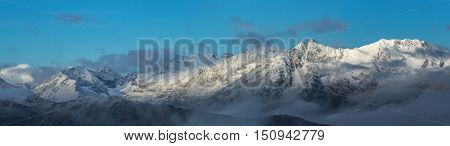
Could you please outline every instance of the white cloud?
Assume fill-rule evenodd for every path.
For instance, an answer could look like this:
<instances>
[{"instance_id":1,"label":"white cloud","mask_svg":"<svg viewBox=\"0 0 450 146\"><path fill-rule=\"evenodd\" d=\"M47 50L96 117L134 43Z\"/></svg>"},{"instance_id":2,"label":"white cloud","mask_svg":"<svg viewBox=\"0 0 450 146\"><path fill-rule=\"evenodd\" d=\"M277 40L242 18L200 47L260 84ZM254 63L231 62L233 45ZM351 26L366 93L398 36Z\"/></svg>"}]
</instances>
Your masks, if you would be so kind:
<instances>
[{"instance_id":1,"label":"white cloud","mask_svg":"<svg viewBox=\"0 0 450 146\"><path fill-rule=\"evenodd\" d=\"M27 64L17 64L19 65L4 68L0 69L0 77L7 81L8 82L14 84L21 84L30 83L34 81L34 79L32 75L31 67Z\"/></svg>"},{"instance_id":2,"label":"white cloud","mask_svg":"<svg viewBox=\"0 0 450 146\"><path fill-rule=\"evenodd\" d=\"M377 125L381 126L412 125L450 125L450 102L450 68L446 68L442 71L426 72L419 72L415 74L409 74L397 75L384 79L377 88L363 93L347 97L353 104L338 110L334 110L333 112L325 113L319 104L297 100L289 100L285 101L270 113L291 115L304 118L310 121L323 124L349 126L361 125L362 126L372 126Z\"/></svg>"},{"instance_id":3,"label":"white cloud","mask_svg":"<svg viewBox=\"0 0 450 146\"><path fill-rule=\"evenodd\" d=\"M30 65L26 64L20 64L16 65L13 65L0 67L0 77L9 83L14 84L31 84L29 85L37 84L43 81L48 79L53 75L62 70L62 68L56 67L31 67Z\"/></svg>"},{"instance_id":4,"label":"white cloud","mask_svg":"<svg viewBox=\"0 0 450 146\"><path fill-rule=\"evenodd\" d=\"M442 71L440 72L431 72L415 76L408 77L398 80L393 79L375 90L352 97L356 100L361 101L359 105L343 111L322 117L323 119L317 120L332 125L450 125L450 117L448 116L450 113L450 99L448 95L450 95L450 77L448 73Z\"/></svg>"}]
</instances>

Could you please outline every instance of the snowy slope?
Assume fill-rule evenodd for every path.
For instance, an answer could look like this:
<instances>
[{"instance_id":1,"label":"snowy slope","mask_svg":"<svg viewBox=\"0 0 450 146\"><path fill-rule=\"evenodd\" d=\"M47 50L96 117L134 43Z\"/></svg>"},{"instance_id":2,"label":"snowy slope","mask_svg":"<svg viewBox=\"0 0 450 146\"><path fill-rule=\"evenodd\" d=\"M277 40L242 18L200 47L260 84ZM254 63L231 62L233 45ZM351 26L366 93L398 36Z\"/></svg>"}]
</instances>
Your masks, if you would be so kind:
<instances>
[{"instance_id":1,"label":"snowy slope","mask_svg":"<svg viewBox=\"0 0 450 146\"><path fill-rule=\"evenodd\" d=\"M43 98L56 102L64 102L76 99L82 96L106 96L110 95L109 91L115 88L119 84L122 79L121 75L112 71L110 68L106 67L102 69L97 72L90 70L84 67L72 67L57 74L52 77L48 80L44 82L33 88L33 92Z\"/></svg>"},{"instance_id":2,"label":"snowy slope","mask_svg":"<svg viewBox=\"0 0 450 146\"><path fill-rule=\"evenodd\" d=\"M62 73L58 73L58 74L54 76L50 79L35 87L33 90L34 93L40 95L42 98L50 100L57 102L61 102L73 100L79 97L79 92L77 91L76 80L72 79L71 79L66 75Z\"/></svg>"},{"instance_id":3,"label":"snowy slope","mask_svg":"<svg viewBox=\"0 0 450 146\"><path fill-rule=\"evenodd\" d=\"M262 50L251 50L238 55L234 56L218 61L215 65L209 66L202 66L204 67L191 70L187 70L173 73L168 73L152 75L139 75L144 77L139 80L143 81L139 84L128 84L123 90L130 99L147 101L152 100L157 102L161 101L182 100L190 100L188 97L192 95L198 97L207 97L213 94L222 88L242 77L242 75L246 74L256 66L261 59L262 55L258 51Z\"/></svg>"}]
</instances>

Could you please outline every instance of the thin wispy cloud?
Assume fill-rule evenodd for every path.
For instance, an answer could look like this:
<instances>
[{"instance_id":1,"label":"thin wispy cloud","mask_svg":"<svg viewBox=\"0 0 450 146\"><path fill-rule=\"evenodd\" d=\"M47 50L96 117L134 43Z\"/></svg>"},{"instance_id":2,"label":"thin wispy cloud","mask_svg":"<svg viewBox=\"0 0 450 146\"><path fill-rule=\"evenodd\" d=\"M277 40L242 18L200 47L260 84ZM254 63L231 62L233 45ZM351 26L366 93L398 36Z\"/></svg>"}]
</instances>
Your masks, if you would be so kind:
<instances>
[{"instance_id":1,"label":"thin wispy cloud","mask_svg":"<svg viewBox=\"0 0 450 146\"><path fill-rule=\"evenodd\" d=\"M75 23L79 23L83 21L84 21L84 19L81 15L68 13L62 13L64 14L60 14L57 16L58 20L64 21L67 22Z\"/></svg>"},{"instance_id":2,"label":"thin wispy cloud","mask_svg":"<svg viewBox=\"0 0 450 146\"><path fill-rule=\"evenodd\" d=\"M96 18L79 14L75 13L61 13L56 16L56 19L60 21L65 22L77 24L86 23L98 23L98 20Z\"/></svg>"},{"instance_id":3,"label":"thin wispy cloud","mask_svg":"<svg viewBox=\"0 0 450 146\"><path fill-rule=\"evenodd\" d=\"M232 26L236 28L241 30L250 31L255 29L255 26L254 26L250 23L243 19L238 17L233 17L231 20L231 22Z\"/></svg>"},{"instance_id":4,"label":"thin wispy cloud","mask_svg":"<svg viewBox=\"0 0 450 146\"><path fill-rule=\"evenodd\" d=\"M261 28L255 25L250 23L250 22L238 17L234 17L231 19L231 23L233 27L240 30L240 31L256 33L260 34L264 34L264 36L274 37L283 36L296 36L301 32L307 32L315 34L321 34L335 32L344 30L348 28L348 24L345 21L334 19L325 18L321 19L306 21L300 22L292 25L286 28L270 33L259 32L258 30L262 30Z\"/></svg>"},{"instance_id":5,"label":"thin wispy cloud","mask_svg":"<svg viewBox=\"0 0 450 146\"><path fill-rule=\"evenodd\" d=\"M344 30L347 28L347 24L344 22L339 20L327 19L323 19L312 23L311 27L312 31L313 32L317 34L327 33Z\"/></svg>"},{"instance_id":6,"label":"thin wispy cloud","mask_svg":"<svg viewBox=\"0 0 450 146\"><path fill-rule=\"evenodd\" d=\"M92 60L84 58L80 58L75 60L74 63L77 65L85 66L93 68L100 68L104 66L108 66L112 68L112 69L122 73L126 72L135 71L138 65L137 64L137 58L138 60L137 52L133 50L134 51L129 51L128 53L108 54L106 54L102 56L98 59L96 60Z\"/></svg>"},{"instance_id":7,"label":"thin wispy cloud","mask_svg":"<svg viewBox=\"0 0 450 146\"><path fill-rule=\"evenodd\" d=\"M289 27L285 30L278 33L278 34L282 35L295 36L300 32L307 31L305 32L310 32L316 34L320 34L333 32L340 31L347 29L348 26L347 23L341 20L331 19L326 18L322 19L309 21L300 22Z\"/></svg>"},{"instance_id":8,"label":"thin wispy cloud","mask_svg":"<svg viewBox=\"0 0 450 146\"><path fill-rule=\"evenodd\" d=\"M56 67L47 67L43 66L39 67L33 67L27 64L12 64L10 65L0 66L0 78L1 78L12 84L36 84L41 82L47 79L51 76L62 70L62 68Z\"/></svg>"},{"instance_id":9,"label":"thin wispy cloud","mask_svg":"<svg viewBox=\"0 0 450 146\"><path fill-rule=\"evenodd\" d=\"M145 65L143 63L148 60L145 60L146 56L152 56L158 59L158 63L166 63L170 60L176 57L179 54L170 54L174 52L172 52L168 49L159 50L155 49L156 50L131 50L126 53L120 53L106 54L102 56L98 59L94 60L83 58L79 58L72 62L76 65L84 66L92 68L97 69L107 66L120 73L125 73L136 72L138 67ZM161 65L160 67L165 65Z\"/></svg>"}]
</instances>

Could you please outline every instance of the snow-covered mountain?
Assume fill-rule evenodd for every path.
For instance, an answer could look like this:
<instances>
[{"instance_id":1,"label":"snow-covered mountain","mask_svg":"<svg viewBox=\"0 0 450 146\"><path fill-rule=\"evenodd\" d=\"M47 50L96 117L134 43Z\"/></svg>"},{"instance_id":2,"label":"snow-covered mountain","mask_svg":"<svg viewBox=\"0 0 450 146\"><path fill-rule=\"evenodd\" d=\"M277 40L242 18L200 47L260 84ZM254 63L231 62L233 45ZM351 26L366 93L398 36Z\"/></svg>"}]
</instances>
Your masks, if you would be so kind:
<instances>
[{"instance_id":1,"label":"snow-covered mountain","mask_svg":"<svg viewBox=\"0 0 450 146\"><path fill-rule=\"evenodd\" d=\"M110 67L106 66L102 68L97 72L94 72L94 75L99 79L109 88L115 88L123 82L122 80L124 79L120 74L112 70Z\"/></svg>"},{"instance_id":2,"label":"snow-covered mountain","mask_svg":"<svg viewBox=\"0 0 450 146\"><path fill-rule=\"evenodd\" d=\"M343 105L352 103L346 99L350 96L374 89L381 85L386 80L397 75L411 75L421 72L428 72L446 70L449 63L449 51L439 49L423 41L417 40L383 40L357 48L346 49L329 47L312 40L303 42L294 48L287 51L265 48L253 49L234 56L228 57L210 66L190 74L175 75L170 78L166 78L159 76L152 76L137 84L127 84L122 91L128 99L141 101L171 103L190 103L215 102L220 103L241 102L250 98L257 98L257 102L270 103L282 98L296 98L319 103L325 107L336 108Z\"/></svg>"},{"instance_id":3,"label":"snow-covered mountain","mask_svg":"<svg viewBox=\"0 0 450 146\"><path fill-rule=\"evenodd\" d=\"M313 109L313 113L327 114L339 111L346 107L356 107L369 102L369 107L406 101L432 93L438 97L442 93L447 93L450 88L449 75L450 54L448 50L437 48L426 42L418 40L381 40L371 44L356 48L335 48L323 45L312 39L301 43L289 50L283 50L271 48L256 48L234 55L227 55L221 59L208 55L206 59L198 56L188 56L177 58L165 64L163 70L145 73L139 72L122 76L107 66L96 71L83 67L74 67L64 70L32 88L33 95L27 93L28 87L15 87L0 79L0 106L7 107L0 111L0 115L7 115L7 121L42 113L49 110L58 112L36 120L30 120L20 124L68 125L72 124L89 125L103 125L107 124L120 125L136 124L141 125L151 124L188 125L226 120L225 126L236 121L238 126L250 121L253 125L262 119L270 120L293 121L301 125L315 125L298 117L304 117L303 110ZM181 124L173 120L172 115L182 119ZM264 125L275 125L280 122L270 123L257 123ZM97 122L83 119L102 119ZM116 120L122 117L126 113L125 120ZM26 94L15 97L19 92Z\"/></svg>"},{"instance_id":4,"label":"snow-covered mountain","mask_svg":"<svg viewBox=\"0 0 450 146\"><path fill-rule=\"evenodd\" d=\"M57 74L52 77L48 80L44 82L33 88L33 92L43 98L56 102L64 102L76 99L82 96L110 96L109 90L116 87L122 80L122 76L114 71L107 67L101 69L97 72L84 67L72 67Z\"/></svg>"},{"instance_id":5,"label":"snow-covered mountain","mask_svg":"<svg viewBox=\"0 0 450 146\"><path fill-rule=\"evenodd\" d=\"M205 103L214 105L209 103L227 104L251 99L264 103L271 103L282 98L294 98L318 103L326 107L336 108L340 106L352 103L347 100L350 96L372 90L380 86L391 77L416 74L422 72L433 72L447 69L449 62L449 51L437 48L424 41L416 40L383 40L357 48L334 48L320 44L313 40L306 41L289 50L282 50L270 48L261 48L251 49L237 55L225 57L220 60L208 55L209 64L204 64L198 56L192 56L182 57L169 62L161 72L141 73L133 73L123 77L106 66L98 71L93 71L83 67L75 67L65 70L39 85L33 88L33 92L45 99L57 102L63 102L73 100L81 96L96 95L106 96L113 95L123 96L130 100L159 103L180 104L194 106Z\"/></svg>"}]
</instances>

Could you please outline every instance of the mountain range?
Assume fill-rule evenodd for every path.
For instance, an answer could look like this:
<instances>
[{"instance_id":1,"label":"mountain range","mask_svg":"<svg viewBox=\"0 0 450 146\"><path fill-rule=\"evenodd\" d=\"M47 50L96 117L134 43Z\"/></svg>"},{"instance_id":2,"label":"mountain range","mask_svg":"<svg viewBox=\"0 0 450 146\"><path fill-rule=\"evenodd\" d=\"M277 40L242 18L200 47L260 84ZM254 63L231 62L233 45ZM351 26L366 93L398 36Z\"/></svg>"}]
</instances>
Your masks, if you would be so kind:
<instances>
[{"instance_id":1,"label":"mountain range","mask_svg":"<svg viewBox=\"0 0 450 146\"><path fill-rule=\"evenodd\" d=\"M282 98L296 98L321 104L326 108L338 108L347 104L351 104L347 97L377 88L387 79L400 75L412 75L422 72L447 71L449 60L449 53L445 50L438 49L423 41L417 40L382 40L362 47L350 49L337 49L319 44L315 40L310 40L302 43L292 49L286 51L282 50L261 48L262 49L249 50L240 54L224 59L211 66L201 69L196 72L187 75L182 73L174 78L163 78L153 75L151 80L145 80L138 84L126 84L122 90L127 99L148 102L188 103L194 107L203 102L210 106L212 102L222 104L226 102L241 102L253 97L257 101L265 103L271 103Z\"/></svg>"},{"instance_id":2,"label":"mountain range","mask_svg":"<svg viewBox=\"0 0 450 146\"><path fill-rule=\"evenodd\" d=\"M383 40L357 48L335 48L323 45L314 40L305 41L288 50L283 50L265 47L246 50L240 54L232 55L219 59L211 56L212 64L204 64L194 67L187 65L185 69L162 72L120 74L107 67L96 70L85 67L72 67L58 73L47 80L29 89L31 93L20 101L0 100L3 107L0 114L9 116L0 120L0 123L9 123L21 117L25 117L42 114L51 111L58 111L33 120L27 119L10 125L174 125L210 125L208 123L215 125L279 125L283 123L290 125L321 125L316 123L306 121L296 115L292 115L279 110L292 103L300 101L318 105L321 113L331 113L370 102L375 107L400 101L403 99L391 99L380 102L375 99L362 97L383 87L392 86L394 80L405 79L413 77L426 79L428 74L436 74L448 77L450 60L450 54L448 50L440 49L424 41L416 40ZM440 86L439 82L421 81L407 86L418 90L434 90L435 86ZM185 58L171 63L195 64L199 61L194 59ZM14 87L0 78L0 88L9 88ZM165 117L163 113L170 113L174 115L172 119ZM83 121L83 119L96 118L100 121ZM155 122L154 117L164 122ZM273 121L262 123L256 121ZM249 112L242 113L243 109Z\"/></svg>"}]
</instances>

